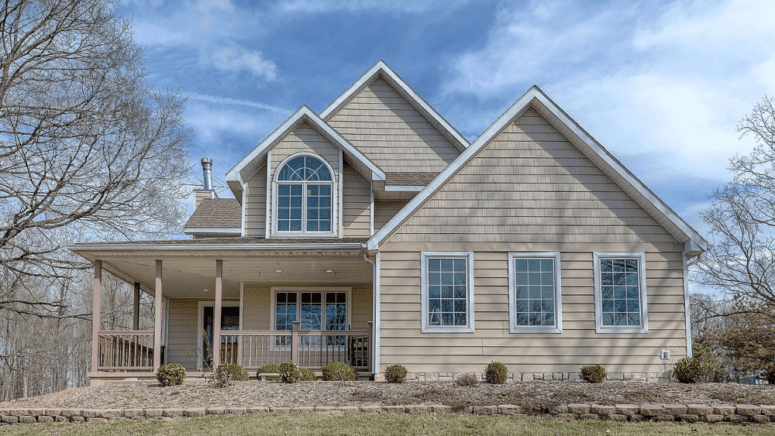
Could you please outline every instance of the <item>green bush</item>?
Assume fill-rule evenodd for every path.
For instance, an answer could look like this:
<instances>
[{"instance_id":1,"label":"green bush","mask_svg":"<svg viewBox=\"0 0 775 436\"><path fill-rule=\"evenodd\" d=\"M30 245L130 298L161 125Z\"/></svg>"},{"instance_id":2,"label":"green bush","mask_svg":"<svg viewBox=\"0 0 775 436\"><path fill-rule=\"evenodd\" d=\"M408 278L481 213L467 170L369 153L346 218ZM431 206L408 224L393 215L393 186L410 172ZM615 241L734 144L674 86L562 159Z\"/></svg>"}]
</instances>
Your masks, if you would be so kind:
<instances>
[{"instance_id":1,"label":"green bush","mask_svg":"<svg viewBox=\"0 0 775 436\"><path fill-rule=\"evenodd\" d=\"M301 376L300 371L296 364L291 361L286 361L279 365L279 372L281 376L282 381L286 383L295 383L300 380Z\"/></svg>"},{"instance_id":2,"label":"green bush","mask_svg":"<svg viewBox=\"0 0 775 436\"><path fill-rule=\"evenodd\" d=\"M237 364L221 363L216 369L212 375L211 382L215 383L217 387L225 387L230 385L232 381L245 381L249 380L249 376L246 370L241 365Z\"/></svg>"},{"instance_id":3,"label":"green bush","mask_svg":"<svg viewBox=\"0 0 775 436\"><path fill-rule=\"evenodd\" d=\"M775 386L775 364L769 364L763 375L764 375L769 384Z\"/></svg>"},{"instance_id":4,"label":"green bush","mask_svg":"<svg viewBox=\"0 0 775 436\"><path fill-rule=\"evenodd\" d=\"M506 366L499 362L491 362L486 368L486 379L489 383L496 384L501 384L505 383L508 377L508 372Z\"/></svg>"},{"instance_id":5,"label":"green bush","mask_svg":"<svg viewBox=\"0 0 775 436\"><path fill-rule=\"evenodd\" d=\"M256 375L259 381L261 380L261 374L280 374L280 364L272 364L267 364L262 366L258 368ZM273 381L280 381L282 380L281 376L271 376L266 379Z\"/></svg>"},{"instance_id":6,"label":"green bush","mask_svg":"<svg viewBox=\"0 0 775 436\"><path fill-rule=\"evenodd\" d=\"M186 377L186 371L184 367L177 363L169 363L171 364L161 365L157 371L156 378L163 387L178 385L182 384Z\"/></svg>"},{"instance_id":7,"label":"green bush","mask_svg":"<svg viewBox=\"0 0 775 436\"><path fill-rule=\"evenodd\" d=\"M407 369L403 366L399 364L394 364L386 368L385 376L386 380L390 383L405 383L407 374Z\"/></svg>"},{"instance_id":8,"label":"green bush","mask_svg":"<svg viewBox=\"0 0 775 436\"><path fill-rule=\"evenodd\" d=\"M599 383L603 382L607 378L607 374L605 370L602 366L598 365L590 365L581 367L581 372L583 379L588 381L592 383Z\"/></svg>"},{"instance_id":9,"label":"green bush","mask_svg":"<svg viewBox=\"0 0 775 436\"><path fill-rule=\"evenodd\" d=\"M300 368L299 371L299 380L297 381L313 381L313 382L317 380L317 377L314 372L308 369L304 368Z\"/></svg>"},{"instance_id":10,"label":"green bush","mask_svg":"<svg viewBox=\"0 0 775 436\"><path fill-rule=\"evenodd\" d=\"M457 378L456 383L459 386L475 386L478 384L478 380L476 376L473 374L463 374Z\"/></svg>"},{"instance_id":11,"label":"green bush","mask_svg":"<svg viewBox=\"0 0 775 436\"><path fill-rule=\"evenodd\" d=\"M701 360L696 357L688 357L678 360L674 366L673 373L674 377L681 383L696 383L702 381L704 374Z\"/></svg>"},{"instance_id":12,"label":"green bush","mask_svg":"<svg viewBox=\"0 0 775 436\"><path fill-rule=\"evenodd\" d=\"M327 381L353 381L357 380L357 373L353 367L343 362L332 362L322 368L323 379Z\"/></svg>"}]
</instances>

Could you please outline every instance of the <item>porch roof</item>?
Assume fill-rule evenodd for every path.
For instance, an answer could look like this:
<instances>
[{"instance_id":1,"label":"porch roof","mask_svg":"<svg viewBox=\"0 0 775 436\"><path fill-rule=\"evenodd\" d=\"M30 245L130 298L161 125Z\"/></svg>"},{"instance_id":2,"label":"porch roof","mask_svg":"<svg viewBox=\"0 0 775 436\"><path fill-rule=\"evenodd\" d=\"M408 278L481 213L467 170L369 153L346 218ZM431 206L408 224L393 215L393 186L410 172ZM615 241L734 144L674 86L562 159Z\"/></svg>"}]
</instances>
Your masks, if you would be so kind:
<instances>
[{"instance_id":1,"label":"porch roof","mask_svg":"<svg viewBox=\"0 0 775 436\"><path fill-rule=\"evenodd\" d=\"M129 283L139 283L142 290L152 295L154 291L156 260L162 260L162 295L173 298L182 297L212 299L215 280L215 259L223 260L223 298L239 298L241 282L281 284L362 283L372 281L372 265L363 259L365 238L330 239L273 239L242 237L227 238L85 243L69 246L70 250L91 261L102 260L103 269Z\"/></svg>"}]
</instances>

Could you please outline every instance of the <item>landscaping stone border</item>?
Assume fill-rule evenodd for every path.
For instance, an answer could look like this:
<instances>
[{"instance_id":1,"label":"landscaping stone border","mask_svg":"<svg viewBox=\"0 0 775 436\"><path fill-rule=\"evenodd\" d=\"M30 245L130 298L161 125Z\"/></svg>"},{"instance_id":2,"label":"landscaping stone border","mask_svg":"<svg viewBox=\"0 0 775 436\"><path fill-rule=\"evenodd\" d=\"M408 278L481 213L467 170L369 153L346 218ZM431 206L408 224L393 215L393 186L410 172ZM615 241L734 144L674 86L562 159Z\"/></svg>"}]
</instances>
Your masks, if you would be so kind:
<instances>
[{"instance_id":1,"label":"landscaping stone border","mask_svg":"<svg viewBox=\"0 0 775 436\"><path fill-rule=\"evenodd\" d=\"M603 420L621 422L660 421L698 422L761 423L775 422L775 406L763 405L644 404L640 405L625 404L613 406L589 404L570 404L537 410L511 405L469 407L464 410L453 410L450 406L438 405L360 406L236 407L148 409L0 409L0 425L26 424L54 422L104 422L118 420L151 420L194 417L272 413L317 413L329 415L341 415L348 412L356 412L378 414L439 414L460 413L480 415L494 415L518 417L535 417L539 416L581 420Z\"/></svg>"}]
</instances>

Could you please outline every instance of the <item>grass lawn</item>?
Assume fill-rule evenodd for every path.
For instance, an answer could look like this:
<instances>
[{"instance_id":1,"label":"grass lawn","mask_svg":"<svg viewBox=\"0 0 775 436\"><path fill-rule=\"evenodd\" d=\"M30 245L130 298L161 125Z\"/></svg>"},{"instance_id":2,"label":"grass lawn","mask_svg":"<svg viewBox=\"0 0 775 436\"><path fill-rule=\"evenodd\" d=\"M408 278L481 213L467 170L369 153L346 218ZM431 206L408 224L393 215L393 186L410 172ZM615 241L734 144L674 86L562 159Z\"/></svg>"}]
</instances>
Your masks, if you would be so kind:
<instances>
[{"instance_id":1,"label":"grass lawn","mask_svg":"<svg viewBox=\"0 0 775 436\"><path fill-rule=\"evenodd\" d=\"M0 435L45 435L49 436L82 435L212 435L377 435L381 436L400 435L517 435L521 434L543 436L570 435L772 435L775 431L775 425L731 425L656 423L643 423L581 422L550 419L536 419L458 415L374 415L357 413L340 416L329 416L314 414L280 414L273 413L258 415L180 419L156 422L152 421L69 424L17 425L0 428Z\"/></svg>"}]
</instances>

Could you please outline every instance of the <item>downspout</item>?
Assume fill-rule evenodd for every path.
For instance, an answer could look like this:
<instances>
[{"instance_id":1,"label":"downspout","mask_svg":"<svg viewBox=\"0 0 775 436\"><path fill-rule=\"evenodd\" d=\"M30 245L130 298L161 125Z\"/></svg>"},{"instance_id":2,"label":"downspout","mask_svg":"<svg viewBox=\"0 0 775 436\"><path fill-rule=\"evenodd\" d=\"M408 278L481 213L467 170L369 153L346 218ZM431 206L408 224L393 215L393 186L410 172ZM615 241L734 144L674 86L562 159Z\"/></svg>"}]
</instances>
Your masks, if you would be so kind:
<instances>
[{"instance_id":1,"label":"downspout","mask_svg":"<svg viewBox=\"0 0 775 436\"><path fill-rule=\"evenodd\" d=\"M368 253L363 253L363 257L368 263L372 264L373 268L372 294L373 298L373 327L372 350L372 373L376 375L379 371L379 358L380 314L379 299L380 301L379 264L379 251L376 255L376 262L368 258Z\"/></svg>"}]
</instances>

